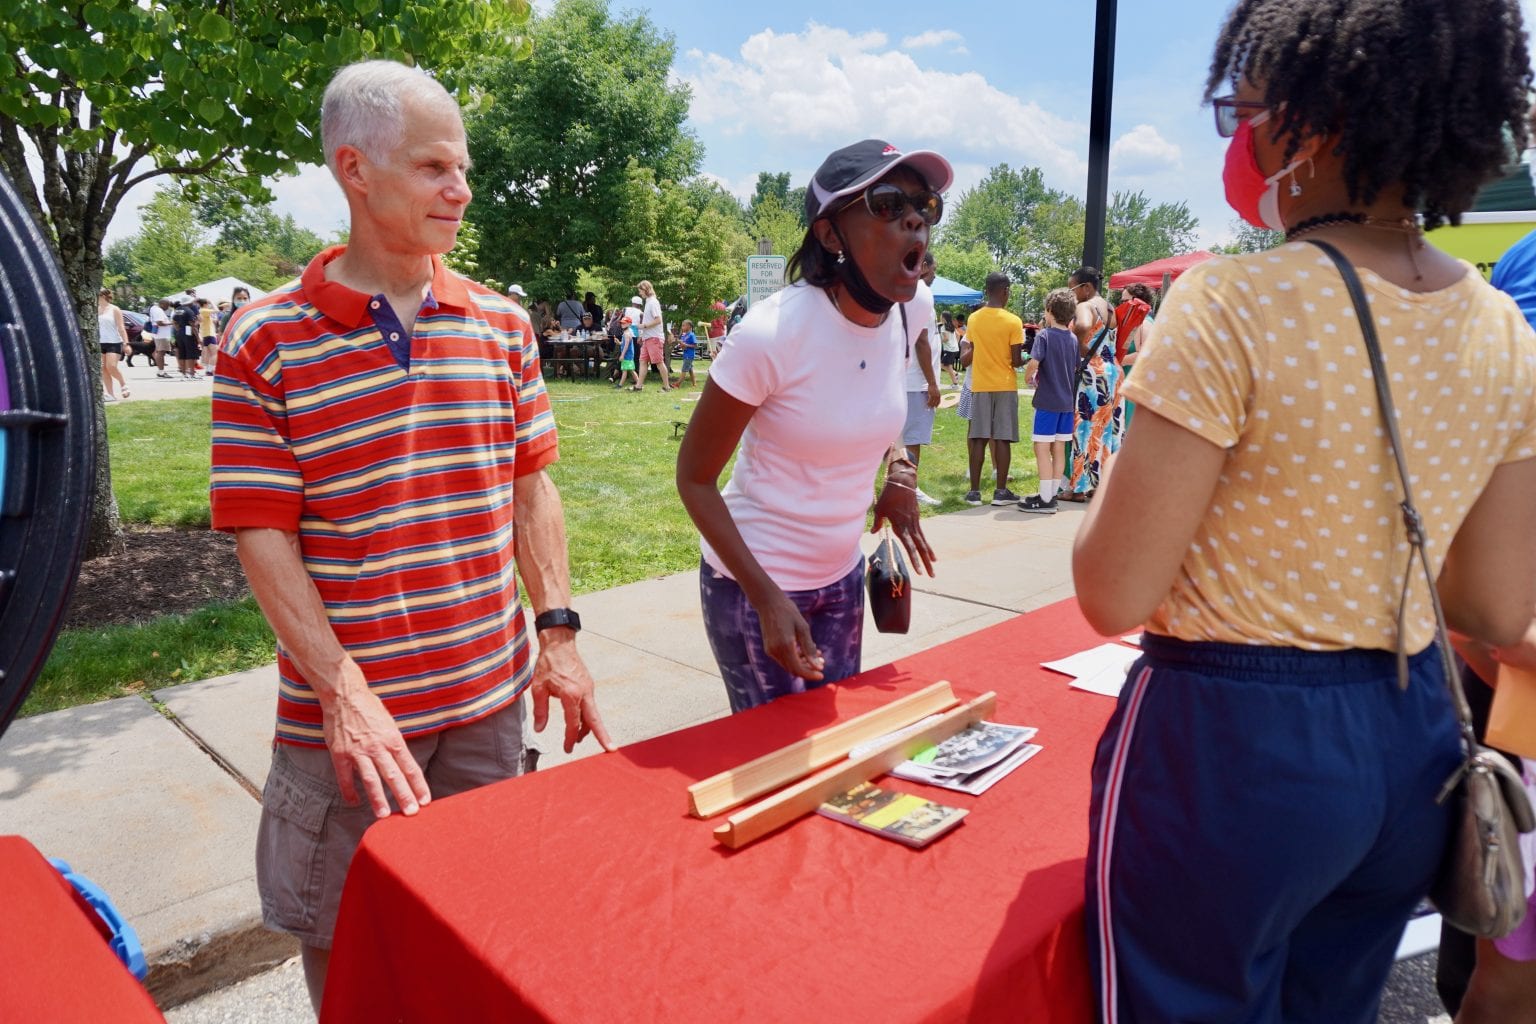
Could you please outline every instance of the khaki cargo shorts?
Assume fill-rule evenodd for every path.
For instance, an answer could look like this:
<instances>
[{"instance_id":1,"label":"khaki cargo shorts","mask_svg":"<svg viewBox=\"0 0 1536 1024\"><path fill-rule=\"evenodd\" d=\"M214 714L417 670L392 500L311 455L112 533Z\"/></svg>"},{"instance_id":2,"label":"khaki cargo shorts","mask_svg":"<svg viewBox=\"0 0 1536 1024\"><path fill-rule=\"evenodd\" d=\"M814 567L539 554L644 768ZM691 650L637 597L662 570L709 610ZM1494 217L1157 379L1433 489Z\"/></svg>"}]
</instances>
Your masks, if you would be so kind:
<instances>
[{"instance_id":1,"label":"khaki cargo shorts","mask_svg":"<svg viewBox=\"0 0 1536 1024\"><path fill-rule=\"evenodd\" d=\"M376 819L366 800L355 808L341 799L328 749L274 743L271 767L265 786L257 841L256 870L265 927L293 934L305 944L330 949L347 869L365 831ZM533 771L539 751L525 745L526 701L522 697L485 719L407 741L409 750L421 767L434 800Z\"/></svg>"}]
</instances>

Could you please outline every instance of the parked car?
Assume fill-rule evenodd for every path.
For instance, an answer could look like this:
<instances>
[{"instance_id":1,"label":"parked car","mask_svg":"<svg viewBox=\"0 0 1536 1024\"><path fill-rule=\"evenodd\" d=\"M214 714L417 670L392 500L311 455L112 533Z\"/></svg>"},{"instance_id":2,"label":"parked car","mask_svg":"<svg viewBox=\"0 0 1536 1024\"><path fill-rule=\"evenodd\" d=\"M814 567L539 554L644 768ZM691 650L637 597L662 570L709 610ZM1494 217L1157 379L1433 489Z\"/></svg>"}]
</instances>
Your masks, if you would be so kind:
<instances>
[{"instance_id":1,"label":"parked car","mask_svg":"<svg viewBox=\"0 0 1536 1024\"><path fill-rule=\"evenodd\" d=\"M131 367L134 355L151 356L154 348L152 335L147 329L147 318L144 314L124 309L122 313L127 334L127 349L124 354L124 362Z\"/></svg>"}]
</instances>

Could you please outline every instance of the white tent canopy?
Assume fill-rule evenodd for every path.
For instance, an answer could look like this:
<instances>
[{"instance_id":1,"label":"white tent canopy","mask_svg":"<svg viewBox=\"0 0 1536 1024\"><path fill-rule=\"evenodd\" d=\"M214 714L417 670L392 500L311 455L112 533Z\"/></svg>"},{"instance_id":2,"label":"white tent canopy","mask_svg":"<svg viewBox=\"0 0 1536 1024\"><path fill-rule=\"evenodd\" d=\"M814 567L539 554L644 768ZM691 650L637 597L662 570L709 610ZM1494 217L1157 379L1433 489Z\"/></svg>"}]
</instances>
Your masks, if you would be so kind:
<instances>
[{"instance_id":1,"label":"white tent canopy","mask_svg":"<svg viewBox=\"0 0 1536 1024\"><path fill-rule=\"evenodd\" d=\"M208 298L215 306L222 301L230 301L232 293L236 287L243 287L247 289L252 300L262 298L268 293L234 277L224 277L219 279L192 286L198 298ZM184 297L185 291L164 297L174 303Z\"/></svg>"}]
</instances>

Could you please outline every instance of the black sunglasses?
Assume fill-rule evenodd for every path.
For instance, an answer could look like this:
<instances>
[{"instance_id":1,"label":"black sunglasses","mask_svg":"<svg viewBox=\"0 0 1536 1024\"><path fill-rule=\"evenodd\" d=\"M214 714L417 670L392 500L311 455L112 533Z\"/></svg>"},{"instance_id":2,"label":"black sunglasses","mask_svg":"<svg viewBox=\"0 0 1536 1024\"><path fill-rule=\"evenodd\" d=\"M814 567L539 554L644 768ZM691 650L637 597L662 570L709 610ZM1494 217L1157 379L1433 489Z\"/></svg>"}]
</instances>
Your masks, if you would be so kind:
<instances>
[{"instance_id":1,"label":"black sunglasses","mask_svg":"<svg viewBox=\"0 0 1536 1024\"><path fill-rule=\"evenodd\" d=\"M935 226L943 216L944 203L941 195L926 189L910 194L891 182L880 182L867 187L862 194L863 203L870 214L878 220L893 222L900 219L909 205L928 226ZM851 206L860 201L856 198L846 205Z\"/></svg>"},{"instance_id":2,"label":"black sunglasses","mask_svg":"<svg viewBox=\"0 0 1536 1024\"><path fill-rule=\"evenodd\" d=\"M1237 100L1232 96L1213 98L1212 103L1218 135L1223 138L1231 138L1244 120L1253 120L1269 108L1262 102Z\"/></svg>"}]
</instances>

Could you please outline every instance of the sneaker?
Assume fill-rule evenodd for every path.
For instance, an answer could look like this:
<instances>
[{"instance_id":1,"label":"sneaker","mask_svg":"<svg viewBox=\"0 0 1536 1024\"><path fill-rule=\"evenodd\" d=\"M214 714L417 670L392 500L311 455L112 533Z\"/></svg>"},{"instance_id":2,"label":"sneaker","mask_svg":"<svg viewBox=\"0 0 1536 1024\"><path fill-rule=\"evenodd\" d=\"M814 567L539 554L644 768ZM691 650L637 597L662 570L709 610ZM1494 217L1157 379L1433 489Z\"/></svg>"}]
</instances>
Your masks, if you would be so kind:
<instances>
[{"instance_id":1,"label":"sneaker","mask_svg":"<svg viewBox=\"0 0 1536 1024\"><path fill-rule=\"evenodd\" d=\"M932 507L936 507L941 505L942 501L927 494L919 488L916 491L917 500L919 504Z\"/></svg>"},{"instance_id":2,"label":"sneaker","mask_svg":"<svg viewBox=\"0 0 1536 1024\"><path fill-rule=\"evenodd\" d=\"M1020 497L1007 488L994 489L991 505L997 506L1015 504L1021 501Z\"/></svg>"},{"instance_id":3,"label":"sneaker","mask_svg":"<svg viewBox=\"0 0 1536 1024\"><path fill-rule=\"evenodd\" d=\"M965 504L972 506L980 506L982 503L980 492L976 490L966 492L964 498Z\"/></svg>"},{"instance_id":4,"label":"sneaker","mask_svg":"<svg viewBox=\"0 0 1536 1024\"><path fill-rule=\"evenodd\" d=\"M1018 508L1024 512L1043 514L1055 514L1057 510L1057 504L1054 498L1048 502L1042 500L1037 493L1026 497L1018 503Z\"/></svg>"},{"instance_id":5,"label":"sneaker","mask_svg":"<svg viewBox=\"0 0 1536 1024\"><path fill-rule=\"evenodd\" d=\"M156 377L164 379L171 379L173 375L170 372L157 372Z\"/></svg>"}]
</instances>

